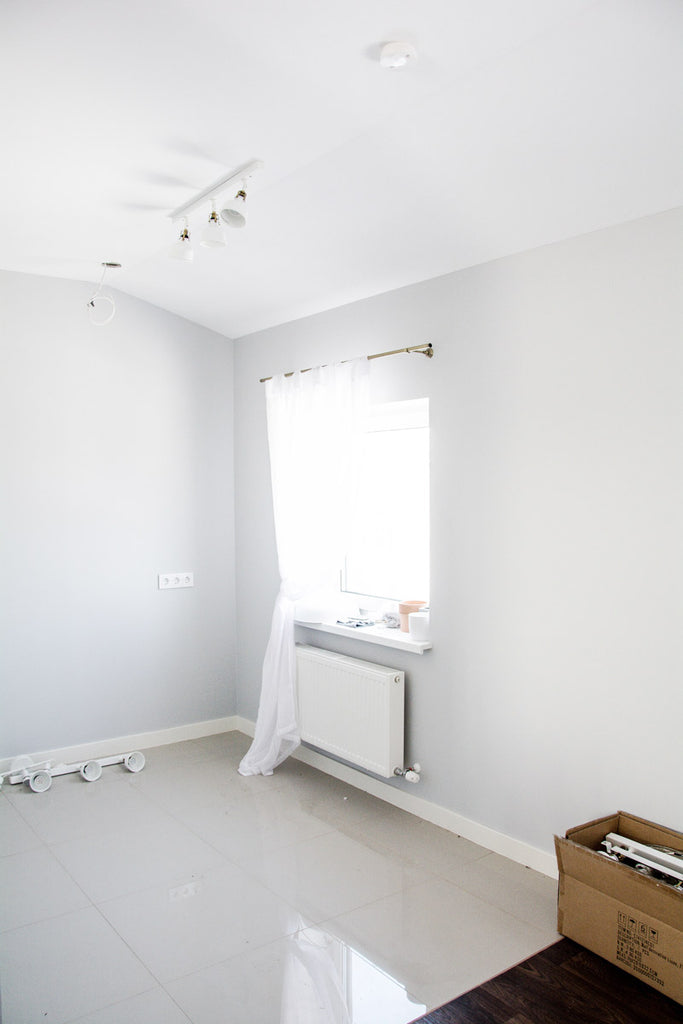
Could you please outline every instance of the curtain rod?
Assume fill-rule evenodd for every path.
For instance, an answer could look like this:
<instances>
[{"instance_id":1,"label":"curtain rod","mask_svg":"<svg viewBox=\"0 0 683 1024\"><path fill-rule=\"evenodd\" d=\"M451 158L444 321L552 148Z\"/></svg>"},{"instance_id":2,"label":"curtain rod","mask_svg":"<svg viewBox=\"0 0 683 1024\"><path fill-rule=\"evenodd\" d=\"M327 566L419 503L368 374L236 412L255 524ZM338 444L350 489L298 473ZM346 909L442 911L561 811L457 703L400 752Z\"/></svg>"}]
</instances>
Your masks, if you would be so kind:
<instances>
[{"instance_id":1,"label":"curtain rod","mask_svg":"<svg viewBox=\"0 0 683 1024\"><path fill-rule=\"evenodd\" d=\"M429 358L432 358L434 354L432 343L425 343L425 344L408 347L373 354L366 356L367 360L372 360L397 354L410 353L418 353L423 354ZM272 379L272 377L259 378L259 383L264 383ZM297 371L302 373L309 372L314 368L310 367ZM292 377L296 371L291 371L284 374L285 377ZM347 362L350 360L344 360L341 362Z\"/></svg>"}]
</instances>

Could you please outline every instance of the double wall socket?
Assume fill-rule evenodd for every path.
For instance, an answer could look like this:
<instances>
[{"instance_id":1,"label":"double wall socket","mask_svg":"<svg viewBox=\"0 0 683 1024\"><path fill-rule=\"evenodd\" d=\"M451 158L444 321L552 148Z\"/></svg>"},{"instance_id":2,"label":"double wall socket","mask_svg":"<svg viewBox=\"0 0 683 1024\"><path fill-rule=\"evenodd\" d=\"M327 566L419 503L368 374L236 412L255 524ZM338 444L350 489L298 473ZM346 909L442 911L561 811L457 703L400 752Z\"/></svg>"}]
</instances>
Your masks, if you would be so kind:
<instances>
[{"instance_id":1,"label":"double wall socket","mask_svg":"<svg viewBox=\"0 0 683 1024\"><path fill-rule=\"evenodd\" d=\"M189 587L194 587L193 572L176 572L170 573L158 574L158 585L159 589L165 589Z\"/></svg>"}]
</instances>

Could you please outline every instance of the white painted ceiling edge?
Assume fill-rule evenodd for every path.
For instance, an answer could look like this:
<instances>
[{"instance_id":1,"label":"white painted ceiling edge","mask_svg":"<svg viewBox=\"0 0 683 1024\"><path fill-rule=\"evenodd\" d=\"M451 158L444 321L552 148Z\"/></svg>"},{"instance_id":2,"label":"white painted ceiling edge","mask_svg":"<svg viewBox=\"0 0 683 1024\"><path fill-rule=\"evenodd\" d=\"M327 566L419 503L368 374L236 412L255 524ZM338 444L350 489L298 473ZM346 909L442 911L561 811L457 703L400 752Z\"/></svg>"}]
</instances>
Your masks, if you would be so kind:
<instances>
[{"instance_id":1,"label":"white painted ceiling edge","mask_svg":"<svg viewBox=\"0 0 683 1024\"><path fill-rule=\"evenodd\" d=\"M454 0L330 2L259 0L239 6L212 0L121 0L115 5L72 0L5 5L0 18L0 55L6 101L1 118L3 144L0 267L25 272L97 282L103 260L123 263L108 284L233 338L451 271L683 205L683 134L681 130L683 6L678 0ZM229 231L225 250L196 250L192 264L167 259L167 250L178 234L167 215L217 178L254 158L265 163L249 184L249 223L243 231ZM399 72L380 68L380 47L393 38L415 45L418 56ZM209 206L189 224L199 234Z\"/></svg>"}]
</instances>

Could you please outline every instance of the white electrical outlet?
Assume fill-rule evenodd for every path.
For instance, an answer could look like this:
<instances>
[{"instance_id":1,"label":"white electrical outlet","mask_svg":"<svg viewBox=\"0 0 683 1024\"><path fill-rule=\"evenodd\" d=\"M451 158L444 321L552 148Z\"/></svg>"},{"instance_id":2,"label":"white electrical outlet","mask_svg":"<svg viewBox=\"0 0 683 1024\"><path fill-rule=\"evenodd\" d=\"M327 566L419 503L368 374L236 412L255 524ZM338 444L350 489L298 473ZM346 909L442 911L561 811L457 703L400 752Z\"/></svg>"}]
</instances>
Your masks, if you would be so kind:
<instances>
[{"instance_id":1,"label":"white electrical outlet","mask_svg":"<svg viewBox=\"0 0 683 1024\"><path fill-rule=\"evenodd\" d=\"M170 573L159 574L158 579L158 588L162 589L181 588L194 586L193 572L174 572Z\"/></svg>"},{"instance_id":2,"label":"white electrical outlet","mask_svg":"<svg viewBox=\"0 0 683 1024\"><path fill-rule=\"evenodd\" d=\"M201 888L199 881L192 881L168 890L169 901L174 901L186 899L195 896Z\"/></svg>"}]
</instances>

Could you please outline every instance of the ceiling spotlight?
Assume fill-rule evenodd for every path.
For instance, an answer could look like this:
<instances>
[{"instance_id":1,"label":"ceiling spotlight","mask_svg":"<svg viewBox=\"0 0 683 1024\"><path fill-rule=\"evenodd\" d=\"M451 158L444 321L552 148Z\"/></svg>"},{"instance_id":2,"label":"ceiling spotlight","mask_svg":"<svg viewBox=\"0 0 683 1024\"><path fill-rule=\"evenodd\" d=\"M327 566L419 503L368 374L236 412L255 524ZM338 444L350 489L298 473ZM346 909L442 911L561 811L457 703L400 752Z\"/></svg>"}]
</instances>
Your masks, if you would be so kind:
<instances>
[{"instance_id":1,"label":"ceiling spotlight","mask_svg":"<svg viewBox=\"0 0 683 1024\"><path fill-rule=\"evenodd\" d=\"M179 238L169 249L168 253L171 258L183 261L193 261L193 253L187 219L184 217L184 224Z\"/></svg>"},{"instance_id":2,"label":"ceiling spotlight","mask_svg":"<svg viewBox=\"0 0 683 1024\"><path fill-rule=\"evenodd\" d=\"M215 200L212 200L212 207L210 216L207 225L202 233L200 242L201 246L209 248L215 248L224 247L226 243L223 229L216 211L216 205Z\"/></svg>"},{"instance_id":3,"label":"ceiling spotlight","mask_svg":"<svg viewBox=\"0 0 683 1024\"><path fill-rule=\"evenodd\" d=\"M380 55L380 66L385 69L402 69L417 59L417 51L411 43L394 41L386 43L382 48Z\"/></svg>"},{"instance_id":4,"label":"ceiling spotlight","mask_svg":"<svg viewBox=\"0 0 683 1024\"><path fill-rule=\"evenodd\" d=\"M244 183L232 200L227 203L221 211L221 219L232 228L243 228L246 224L246 201L247 197Z\"/></svg>"},{"instance_id":5,"label":"ceiling spotlight","mask_svg":"<svg viewBox=\"0 0 683 1024\"><path fill-rule=\"evenodd\" d=\"M244 227L246 223L246 194L247 184L254 173L263 168L263 161L255 160L241 166L209 185L186 202L169 213L170 220L176 222L182 219L183 227L179 239L169 248L169 257L188 262L193 259L193 251L190 239L188 217L201 207L211 203L211 213L200 237L200 244L205 247L220 248L226 244L221 220L232 227ZM227 194L235 197L226 203L223 198Z\"/></svg>"}]
</instances>

